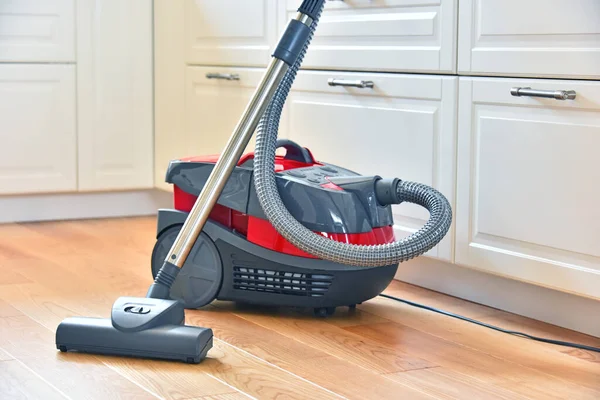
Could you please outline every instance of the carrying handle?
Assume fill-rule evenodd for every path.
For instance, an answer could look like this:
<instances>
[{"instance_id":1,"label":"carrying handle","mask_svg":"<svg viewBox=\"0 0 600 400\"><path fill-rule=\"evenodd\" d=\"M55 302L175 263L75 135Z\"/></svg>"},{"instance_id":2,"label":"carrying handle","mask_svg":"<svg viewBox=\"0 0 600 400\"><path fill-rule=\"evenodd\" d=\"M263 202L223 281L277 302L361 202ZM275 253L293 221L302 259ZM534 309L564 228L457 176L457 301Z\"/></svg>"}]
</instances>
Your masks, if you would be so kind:
<instances>
[{"instance_id":1,"label":"carrying handle","mask_svg":"<svg viewBox=\"0 0 600 400\"><path fill-rule=\"evenodd\" d=\"M295 142L287 139L278 139L276 143L276 147L278 148L282 147L286 149L286 154L284 158L297 161L308 164L314 164L315 162L310 153L307 149L301 146Z\"/></svg>"},{"instance_id":2,"label":"carrying handle","mask_svg":"<svg viewBox=\"0 0 600 400\"><path fill-rule=\"evenodd\" d=\"M513 87L510 92L512 96L520 97L523 96L539 97L548 98L552 98L558 100L572 100L576 98L576 91L572 90L540 90L532 89L529 87Z\"/></svg>"}]
</instances>

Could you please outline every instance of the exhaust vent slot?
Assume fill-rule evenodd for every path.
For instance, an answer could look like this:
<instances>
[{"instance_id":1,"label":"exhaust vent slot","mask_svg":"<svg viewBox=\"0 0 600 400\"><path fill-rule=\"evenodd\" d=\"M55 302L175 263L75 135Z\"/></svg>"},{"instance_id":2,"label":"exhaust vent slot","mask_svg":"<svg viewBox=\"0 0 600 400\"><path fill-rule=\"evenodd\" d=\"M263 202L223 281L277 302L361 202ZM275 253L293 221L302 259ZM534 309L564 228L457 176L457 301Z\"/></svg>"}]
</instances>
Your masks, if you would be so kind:
<instances>
[{"instance_id":1,"label":"exhaust vent slot","mask_svg":"<svg viewBox=\"0 0 600 400\"><path fill-rule=\"evenodd\" d=\"M301 273L295 272L277 271L250 267L233 266L233 281L234 289L254 291L288 295L304 296L311 297L321 297L326 293L334 278L330 275Z\"/></svg>"}]
</instances>

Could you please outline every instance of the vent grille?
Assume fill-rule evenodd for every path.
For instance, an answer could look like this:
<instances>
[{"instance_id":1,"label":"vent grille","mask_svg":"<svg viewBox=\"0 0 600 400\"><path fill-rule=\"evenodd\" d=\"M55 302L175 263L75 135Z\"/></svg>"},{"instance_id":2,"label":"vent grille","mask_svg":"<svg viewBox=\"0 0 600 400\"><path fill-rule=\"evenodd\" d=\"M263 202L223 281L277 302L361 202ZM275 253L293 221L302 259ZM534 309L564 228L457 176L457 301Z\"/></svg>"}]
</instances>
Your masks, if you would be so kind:
<instances>
[{"instance_id":1,"label":"vent grille","mask_svg":"<svg viewBox=\"0 0 600 400\"><path fill-rule=\"evenodd\" d=\"M293 295L311 297L319 297L324 296L332 282L333 277L330 275L278 271L263 269L246 267L234 266L233 271L233 284L235 289L264 292L288 295Z\"/></svg>"}]
</instances>

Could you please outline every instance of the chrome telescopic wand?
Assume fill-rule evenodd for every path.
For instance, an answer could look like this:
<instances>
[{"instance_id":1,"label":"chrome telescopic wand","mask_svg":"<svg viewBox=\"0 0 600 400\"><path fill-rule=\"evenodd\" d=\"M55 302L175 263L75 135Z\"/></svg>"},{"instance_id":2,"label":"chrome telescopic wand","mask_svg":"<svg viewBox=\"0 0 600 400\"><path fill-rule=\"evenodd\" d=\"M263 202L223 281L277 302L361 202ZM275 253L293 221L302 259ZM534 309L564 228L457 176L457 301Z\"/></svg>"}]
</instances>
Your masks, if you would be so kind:
<instances>
[{"instance_id":1,"label":"chrome telescopic wand","mask_svg":"<svg viewBox=\"0 0 600 400\"><path fill-rule=\"evenodd\" d=\"M310 30L315 14L322 6L323 1L305 0L300 7L296 18L291 20L280 40L266 71L212 171L165 259L163 264L147 294L147 297L168 299L171 287L204 226L226 183L258 125L279 84L290 67L296 60L309 36Z\"/></svg>"}]
</instances>

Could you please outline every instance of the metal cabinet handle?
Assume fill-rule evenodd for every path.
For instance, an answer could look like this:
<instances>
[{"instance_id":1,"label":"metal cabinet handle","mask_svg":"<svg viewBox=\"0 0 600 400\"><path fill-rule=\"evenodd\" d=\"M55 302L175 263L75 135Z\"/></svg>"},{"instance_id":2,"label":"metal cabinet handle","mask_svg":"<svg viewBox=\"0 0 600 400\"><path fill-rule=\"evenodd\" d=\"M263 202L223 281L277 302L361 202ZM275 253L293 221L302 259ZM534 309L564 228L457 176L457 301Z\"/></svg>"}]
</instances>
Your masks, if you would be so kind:
<instances>
[{"instance_id":1,"label":"metal cabinet handle","mask_svg":"<svg viewBox=\"0 0 600 400\"><path fill-rule=\"evenodd\" d=\"M213 79L232 80L240 80L240 78L238 74L218 73L207 73L206 76L207 79Z\"/></svg>"},{"instance_id":2,"label":"metal cabinet handle","mask_svg":"<svg viewBox=\"0 0 600 400\"><path fill-rule=\"evenodd\" d=\"M512 96L520 97L521 96L527 96L536 97L551 98L559 100L572 100L576 98L576 91L572 90L540 90L532 89L529 87L513 87L510 92Z\"/></svg>"},{"instance_id":3,"label":"metal cabinet handle","mask_svg":"<svg viewBox=\"0 0 600 400\"><path fill-rule=\"evenodd\" d=\"M371 81L357 80L350 80L330 78L328 81L329 86L343 86L347 87L368 88L373 88L375 84Z\"/></svg>"}]
</instances>

